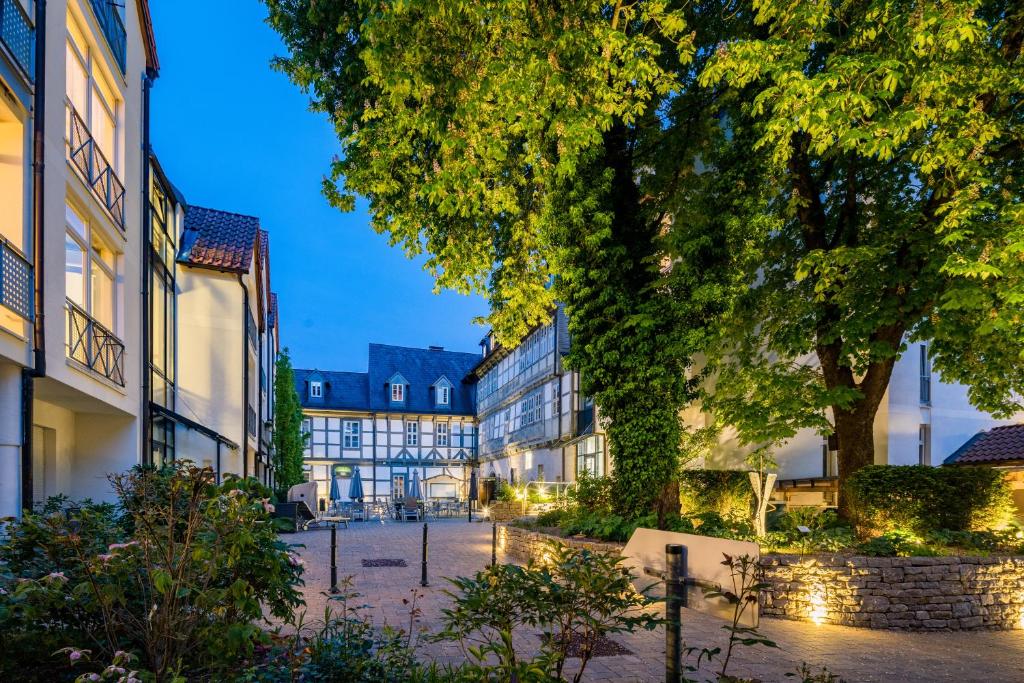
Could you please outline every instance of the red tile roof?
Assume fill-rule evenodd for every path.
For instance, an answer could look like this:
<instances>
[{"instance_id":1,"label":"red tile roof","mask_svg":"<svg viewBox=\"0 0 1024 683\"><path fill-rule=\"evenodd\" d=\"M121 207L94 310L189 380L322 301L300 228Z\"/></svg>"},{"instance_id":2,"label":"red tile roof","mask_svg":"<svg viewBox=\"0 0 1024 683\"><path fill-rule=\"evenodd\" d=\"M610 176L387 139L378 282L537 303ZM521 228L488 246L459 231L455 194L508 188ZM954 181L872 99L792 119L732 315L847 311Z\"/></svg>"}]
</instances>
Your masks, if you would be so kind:
<instances>
[{"instance_id":1,"label":"red tile roof","mask_svg":"<svg viewBox=\"0 0 1024 683\"><path fill-rule=\"evenodd\" d=\"M185 216L185 226L178 261L183 264L238 272L249 272L259 229L259 218L196 206L188 206Z\"/></svg>"},{"instance_id":2,"label":"red tile roof","mask_svg":"<svg viewBox=\"0 0 1024 683\"><path fill-rule=\"evenodd\" d=\"M1024 424L1014 424L992 428L975 435L945 460L945 464L965 465L978 464L990 464L995 465L1015 463L1024 464Z\"/></svg>"}]
</instances>

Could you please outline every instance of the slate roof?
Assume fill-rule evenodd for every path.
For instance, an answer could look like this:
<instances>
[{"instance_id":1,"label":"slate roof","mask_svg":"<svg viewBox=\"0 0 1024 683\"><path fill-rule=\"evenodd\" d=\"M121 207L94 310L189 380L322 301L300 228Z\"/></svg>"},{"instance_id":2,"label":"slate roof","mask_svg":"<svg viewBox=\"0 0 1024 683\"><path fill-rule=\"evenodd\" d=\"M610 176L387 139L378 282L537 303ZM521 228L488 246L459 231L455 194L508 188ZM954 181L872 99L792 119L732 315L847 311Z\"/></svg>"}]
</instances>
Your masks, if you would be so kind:
<instances>
[{"instance_id":1,"label":"slate roof","mask_svg":"<svg viewBox=\"0 0 1024 683\"><path fill-rule=\"evenodd\" d=\"M988 464L995 465L1017 463L1024 464L1024 424L1015 424L996 427L976 434L946 459L943 464L952 465L984 465Z\"/></svg>"},{"instance_id":2,"label":"slate roof","mask_svg":"<svg viewBox=\"0 0 1024 683\"><path fill-rule=\"evenodd\" d=\"M185 222L178 262L188 265L238 272L248 272L260 227L258 218L219 210L189 205L185 214Z\"/></svg>"},{"instance_id":3,"label":"slate roof","mask_svg":"<svg viewBox=\"0 0 1024 683\"><path fill-rule=\"evenodd\" d=\"M308 408L363 410L373 412L400 412L475 415L475 386L463 381L478 360L479 354L375 344L370 344L367 373L340 372L298 369L294 371L297 389L303 407ZM396 405L391 404L387 383L397 373L408 382L404 404ZM452 386L450 407L436 407L432 387L442 377L447 378ZM309 398L307 381L318 379L317 374L324 383L324 395L322 399Z\"/></svg>"}]
</instances>

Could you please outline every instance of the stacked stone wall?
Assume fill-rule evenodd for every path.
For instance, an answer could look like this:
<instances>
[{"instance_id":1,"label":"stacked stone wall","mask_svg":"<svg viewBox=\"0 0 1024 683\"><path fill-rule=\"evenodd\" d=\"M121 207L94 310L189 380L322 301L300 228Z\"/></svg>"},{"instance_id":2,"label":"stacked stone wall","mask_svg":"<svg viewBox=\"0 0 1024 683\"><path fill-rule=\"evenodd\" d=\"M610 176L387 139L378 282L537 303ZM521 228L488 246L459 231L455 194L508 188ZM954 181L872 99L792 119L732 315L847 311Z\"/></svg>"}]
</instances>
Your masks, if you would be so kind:
<instances>
[{"instance_id":1,"label":"stacked stone wall","mask_svg":"<svg viewBox=\"0 0 1024 683\"><path fill-rule=\"evenodd\" d=\"M883 558L843 555L796 555L766 554L760 560L766 588L762 596L761 615L766 617L792 619L879 629L925 630L1004 630L1024 628L1024 556ZM498 528L498 547L515 561L542 560L548 543L554 537L542 532L501 524ZM596 551L622 553L623 544L572 538L557 538L563 543Z\"/></svg>"}]
</instances>

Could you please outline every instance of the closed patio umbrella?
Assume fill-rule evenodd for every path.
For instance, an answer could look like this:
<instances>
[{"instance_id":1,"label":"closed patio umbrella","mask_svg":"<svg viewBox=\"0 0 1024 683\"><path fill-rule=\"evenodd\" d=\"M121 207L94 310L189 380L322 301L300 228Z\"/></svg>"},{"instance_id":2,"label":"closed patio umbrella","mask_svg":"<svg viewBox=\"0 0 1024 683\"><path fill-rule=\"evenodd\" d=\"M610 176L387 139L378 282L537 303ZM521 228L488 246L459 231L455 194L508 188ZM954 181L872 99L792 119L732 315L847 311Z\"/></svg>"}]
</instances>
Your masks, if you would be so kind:
<instances>
[{"instance_id":1,"label":"closed patio umbrella","mask_svg":"<svg viewBox=\"0 0 1024 683\"><path fill-rule=\"evenodd\" d=\"M330 500L332 501L332 505L334 504L342 498L341 489L339 478L336 476L331 479Z\"/></svg>"},{"instance_id":2,"label":"closed patio umbrella","mask_svg":"<svg viewBox=\"0 0 1024 683\"><path fill-rule=\"evenodd\" d=\"M474 468L471 472L468 496L469 501L475 501L479 499L478 482L476 470Z\"/></svg>"},{"instance_id":3,"label":"closed patio umbrella","mask_svg":"<svg viewBox=\"0 0 1024 683\"><path fill-rule=\"evenodd\" d=\"M350 483L349 494L349 498L354 501L361 502L364 497L363 484L361 478L360 470L355 467Z\"/></svg>"},{"instance_id":4,"label":"closed patio umbrella","mask_svg":"<svg viewBox=\"0 0 1024 683\"><path fill-rule=\"evenodd\" d=\"M421 499L423 498L420 478L418 470L414 470L410 483L408 495L417 499Z\"/></svg>"}]
</instances>

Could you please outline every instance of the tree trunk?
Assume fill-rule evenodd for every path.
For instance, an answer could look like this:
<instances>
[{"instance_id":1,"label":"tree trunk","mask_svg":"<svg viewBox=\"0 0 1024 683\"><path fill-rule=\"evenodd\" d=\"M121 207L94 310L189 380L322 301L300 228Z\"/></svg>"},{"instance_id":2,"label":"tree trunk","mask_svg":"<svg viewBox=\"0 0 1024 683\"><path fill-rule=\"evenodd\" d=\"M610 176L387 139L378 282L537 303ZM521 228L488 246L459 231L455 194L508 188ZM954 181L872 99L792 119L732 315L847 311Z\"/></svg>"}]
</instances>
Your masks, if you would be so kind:
<instances>
[{"instance_id":1,"label":"tree trunk","mask_svg":"<svg viewBox=\"0 0 1024 683\"><path fill-rule=\"evenodd\" d=\"M672 516L678 516L680 512L680 488L678 480L672 480L663 486L661 493L656 502L657 521L658 529L663 530L667 528L668 519Z\"/></svg>"},{"instance_id":2,"label":"tree trunk","mask_svg":"<svg viewBox=\"0 0 1024 683\"><path fill-rule=\"evenodd\" d=\"M846 494L846 484L852 474L864 466L874 464L873 426L878 404L861 399L847 411L835 410L835 432L838 443L838 482L839 486L838 503L839 513L842 518L850 520L854 511L850 508L849 498Z\"/></svg>"}]
</instances>

